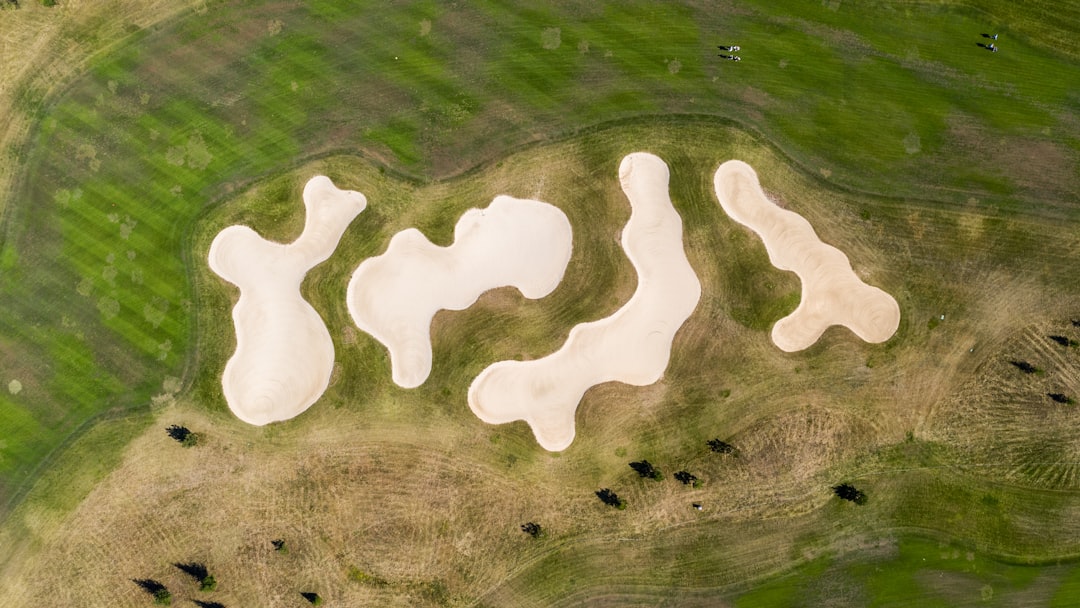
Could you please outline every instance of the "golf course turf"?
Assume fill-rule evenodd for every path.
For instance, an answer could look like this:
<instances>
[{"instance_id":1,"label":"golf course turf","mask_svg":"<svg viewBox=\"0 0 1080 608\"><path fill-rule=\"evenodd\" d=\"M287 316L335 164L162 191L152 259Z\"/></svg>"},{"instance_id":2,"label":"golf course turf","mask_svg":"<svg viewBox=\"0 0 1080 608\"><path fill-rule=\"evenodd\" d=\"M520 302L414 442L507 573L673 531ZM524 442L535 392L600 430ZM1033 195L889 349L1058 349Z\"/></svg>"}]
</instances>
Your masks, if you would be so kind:
<instances>
[{"instance_id":1,"label":"golf course turf","mask_svg":"<svg viewBox=\"0 0 1080 608\"><path fill-rule=\"evenodd\" d=\"M525 7L502 3L195 2L155 23L139 0L117 8L112 25L90 7L36 5L0 11L0 35L55 18L61 35L34 60L83 66L54 90L30 73L0 92L5 131L0 258L0 545L14 549L0 561L0 593L14 604L147 605L151 600L130 579L158 578L180 599L187 592L172 562L204 561L221 584L212 601L241 605L294 601L307 588L341 605L389 604L407 596L419 603L488 605L679 604L783 605L786 598L833 594L857 605L904 605L898 581L914 586L925 604L1067 605L1079 581L1080 427L1075 407L1047 396L1080 397L1080 351L1046 336L1080 340L1080 179L1080 99L1075 82L1080 11L1070 4L851 2L552 3ZM647 388L607 383L588 390L577 411L575 444L561 455L542 451L522 422L491 427L472 416L465 397L473 378L494 361L540 358L559 349L573 325L613 315L635 292L636 274L617 239L631 212L617 178L621 158L644 150L670 166L670 197L683 223L685 254L701 282L701 302L675 336L665 376ZM448 247L458 217L502 194L546 201L565 213L573 229L573 255L552 295L533 301L505 288L485 293L472 308L433 317L431 374L416 390L396 387L385 348L352 325L345 297L351 272L409 227ZM369 207L347 228L331 258L308 272L300 291L327 325L336 354L327 392L308 411L289 422L250 428L227 412L220 376L236 345L229 312L240 294L205 264L211 241L225 227L243 223L268 240L291 243L302 232L302 186L316 174L365 195ZM823 241L845 252L857 277L895 297L902 315L895 336L871 345L834 327L802 353L782 353L769 340L771 326L799 305L799 278L773 267L759 238L722 212L711 178L731 158L751 165L770 199L806 218ZM861 507L833 498L830 487L850 481L869 497ZM172 423L199 432L200 444L184 449L163 432ZM637 479L627 461L656 463L667 480ZM625 512L607 508L592 493L607 486L628 502ZM706 482L698 489L676 484L669 476L681 467ZM711 454L705 442L717 436L738 448L738 455ZM740 44L738 64L715 57L720 44ZM534 541L518 529L526 521L541 522L546 535ZM987 32L999 33L997 54L976 46ZM265 549L274 538L287 538L288 554ZM872 562L897 575L889 580L866 569Z\"/></svg>"}]
</instances>

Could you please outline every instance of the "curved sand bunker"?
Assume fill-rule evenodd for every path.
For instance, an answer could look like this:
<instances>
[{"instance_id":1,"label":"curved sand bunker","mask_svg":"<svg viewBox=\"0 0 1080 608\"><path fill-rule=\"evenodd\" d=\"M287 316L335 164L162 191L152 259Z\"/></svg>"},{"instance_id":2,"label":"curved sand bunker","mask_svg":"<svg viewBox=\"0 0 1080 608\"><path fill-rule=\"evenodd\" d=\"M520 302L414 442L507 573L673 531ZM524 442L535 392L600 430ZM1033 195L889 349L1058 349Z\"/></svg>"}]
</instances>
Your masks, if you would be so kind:
<instances>
[{"instance_id":1,"label":"curved sand bunker","mask_svg":"<svg viewBox=\"0 0 1080 608\"><path fill-rule=\"evenodd\" d=\"M353 275L347 291L348 309L356 325L387 347L390 353L393 381L404 388L414 388L427 380L432 364L430 329L432 318L441 309L464 310L473 304L484 291L503 286L515 286L526 298L535 299L549 295L561 281L572 252L572 229L562 210L543 202L498 196L485 210L469 209L455 225L455 243L445 248L434 245L417 229L405 230L394 236L385 254L363 261Z\"/></svg>"},{"instance_id":2,"label":"curved sand bunker","mask_svg":"<svg viewBox=\"0 0 1080 608\"><path fill-rule=\"evenodd\" d=\"M669 170L662 160L652 154L636 153L624 157L619 170L621 185L630 202L633 213L622 234L622 245L638 274L638 287L629 301L609 318L574 326L566 343L557 352L536 361L501 361L485 369L471 384L467 399L473 412L487 423L500 423L525 419L541 446L551 452L566 449L575 437L575 410L588 387L614 380L641 387L658 381L667 366L674 334L694 310L700 297L700 284L683 251L681 219L673 207L668 192Z\"/></svg>"},{"instance_id":3,"label":"curved sand bunker","mask_svg":"<svg viewBox=\"0 0 1080 608\"><path fill-rule=\"evenodd\" d=\"M772 340L782 351L793 352L807 348L816 342L829 326L844 325L865 341L873 343L883 342L894 334L899 325L900 311L896 300L881 289L865 284L854 272L846 255L836 248L821 241L808 221L796 213L780 208L768 200L761 188L755 171L745 162L734 160L721 164L714 177L714 187L721 206L731 218L755 231L764 242L772 264L780 269L795 271L802 283L801 301L795 311L775 324L772 331Z\"/></svg>"},{"instance_id":4,"label":"curved sand bunker","mask_svg":"<svg viewBox=\"0 0 1080 608\"><path fill-rule=\"evenodd\" d=\"M238 418L255 426L290 419L303 412L320 397L328 385L334 361L334 349L330 334L319 315L301 296L300 286L307 272L332 254L347 226L366 206L366 199L360 192L339 190L327 177L317 176L308 181L303 192L306 214L304 230L297 240L287 245L267 241L246 226L229 226L217 235L209 250L209 266L213 271L240 289L240 297L232 312L237 338L237 350L225 367L222 384L227 403Z\"/></svg>"}]
</instances>

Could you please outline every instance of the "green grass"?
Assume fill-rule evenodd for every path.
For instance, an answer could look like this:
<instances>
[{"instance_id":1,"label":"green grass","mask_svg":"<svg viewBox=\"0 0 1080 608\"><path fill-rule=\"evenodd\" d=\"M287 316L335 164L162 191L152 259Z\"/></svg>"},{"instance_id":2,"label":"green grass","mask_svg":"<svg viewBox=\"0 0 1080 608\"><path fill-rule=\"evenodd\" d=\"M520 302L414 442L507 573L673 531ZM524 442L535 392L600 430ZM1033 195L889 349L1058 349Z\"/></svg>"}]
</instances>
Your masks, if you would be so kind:
<instances>
[{"instance_id":1,"label":"green grass","mask_svg":"<svg viewBox=\"0 0 1080 608\"><path fill-rule=\"evenodd\" d=\"M875 607L922 605L946 608L954 606L1014 606L1028 602L1034 605L1054 605L1046 601L1054 594L1061 595L1080 567L1073 565L1040 569L997 562L962 546L911 536L898 541L884 540L875 546L835 557L819 559L782 578L735 598L734 605L740 608L803 605L821 605L829 603Z\"/></svg>"},{"instance_id":2,"label":"green grass","mask_svg":"<svg viewBox=\"0 0 1080 608\"><path fill-rule=\"evenodd\" d=\"M354 416L366 407L348 395L389 393L413 410L433 415L463 397L468 379L494 357L538 356L555 348L573 323L599 318L618 307L632 289L632 271L612 238L626 216L612 170L621 155L643 147L661 155L673 168L672 195L686 223L689 255L712 294L698 313L709 322L685 334L684 350L673 354L668 407L702 422L703 430L680 430L678 445L691 445L719 426L736 434L797 404L776 393L881 412L897 397L861 386L852 361L868 361L867 350L845 357L833 332L803 360L724 350L749 347L797 303L798 281L771 269L759 241L724 219L711 195L711 170L734 156L760 166L767 188L790 195L789 205L809 218L825 239L876 271L876 282L898 297L905 316L899 338L873 353L876 370L928 365L913 353L951 354L953 318L969 337L999 339L978 302L1002 294L1039 293L1060 308L1080 279L1070 227L1080 218L1075 78L1077 12L1045 2L1024 9L996 0L975 4L743 3L734 11L711 3L595 5L565 1L528 9L490 1L452 9L431 1L396 7L320 0L301 4L223 3L137 34L53 99L25 90L23 111L39 116L14 200L6 201L0 267L0 353L5 377L25 386L17 395L0 391L0 496L9 511L69 438L105 412L147 409L166 382L179 377L208 412L223 409L217 375L232 346L226 310L233 294L207 272L202 258L216 229L233 222L247 223L272 239L289 240L300 230L294 206L306 175L295 168L318 166L344 185L365 191L373 203L345 236L341 256L314 271L304 288L328 320L346 370L327 398ZM379 253L394 231L416 225L437 243L447 244L459 213L511 187L527 190L544 180L542 196L567 211L578 235L566 283L547 301L500 309L496 303L448 316L436 329L435 366L428 384L411 394L388 386L386 354L363 335L347 346L337 330L350 325L340 295L357 260ZM522 424L500 429L499 462L526 466L537 458ZM918 516L939 481L932 476L921 481L889 525L930 526ZM671 438L669 427L638 419L627 423L635 447L658 451ZM509 152L524 151L544 158L551 171L522 177L500 173ZM998 552L1029 545L1030 538L1000 522ZM718 60L715 44L741 43L740 64ZM974 46L989 28L1002 34L996 56ZM559 141L567 158L549 159L535 146ZM772 378L797 373L790 386L776 387ZM831 374L844 380L822 386L814 374ZM733 412L726 418L709 408L722 401ZM928 327L946 309L951 320ZM583 467L603 471L603 458ZM700 369L705 360L724 377Z\"/></svg>"}]
</instances>

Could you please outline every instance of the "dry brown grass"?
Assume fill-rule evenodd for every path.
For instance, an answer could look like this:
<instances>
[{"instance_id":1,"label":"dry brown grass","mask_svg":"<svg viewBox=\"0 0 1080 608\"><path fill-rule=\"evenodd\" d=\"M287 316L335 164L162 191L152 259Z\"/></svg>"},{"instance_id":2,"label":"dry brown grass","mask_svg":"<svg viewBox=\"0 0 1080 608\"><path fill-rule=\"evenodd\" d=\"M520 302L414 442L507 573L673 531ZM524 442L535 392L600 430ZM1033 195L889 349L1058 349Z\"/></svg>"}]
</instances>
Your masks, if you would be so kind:
<instances>
[{"instance_id":1,"label":"dry brown grass","mask_svg":"<svg viewBox=\"0 0 1080 608\"><path fill-rule=\"evenodd\" d=\"M962 454L961 461L972 474L986 476L1021 485L1062 490L1080 490L1080 409L1075 405L1057 403L1048 398L1048 393L1062 393L1074 399L1080 397L1080 348L1062 346L1050 340L1047 335L1063 335L1080 341L1080 334L1065 317L1015 328L991 349L995 354L980 365L969 380L939 406L931 436L954 447ZM1041 371L1029 374L1021 371L1010 361L1026 361Z\"/></svg>"}]
</instances>

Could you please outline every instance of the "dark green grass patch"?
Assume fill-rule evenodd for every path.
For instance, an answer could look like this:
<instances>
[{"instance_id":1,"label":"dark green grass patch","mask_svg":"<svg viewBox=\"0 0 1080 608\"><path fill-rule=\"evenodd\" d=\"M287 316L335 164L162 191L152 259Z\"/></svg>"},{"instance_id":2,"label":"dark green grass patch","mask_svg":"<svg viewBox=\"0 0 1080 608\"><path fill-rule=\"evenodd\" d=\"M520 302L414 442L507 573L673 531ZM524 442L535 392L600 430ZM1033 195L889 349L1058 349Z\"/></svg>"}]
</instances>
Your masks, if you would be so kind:
<instances>
[{"instance_id":1,"label":"dark green grass patch","mask_svg":"<svg viewBox=\"0 0 1080 608\"><path fill-rule=\"evenodd\" d=\"M840 604L879 607L921 605L946 608L956 606L1011 606L1030 602L1034 605L1048 605L1049 598L1071 578L1075 576L1076 566L1040 568L1000 563L963 546L906 535L898 540L881 540L877 545L832 558L821 558L799 568L796 572L735 598L734 605L740 608L779 606Z\"/></svg>"}]
</instances>

